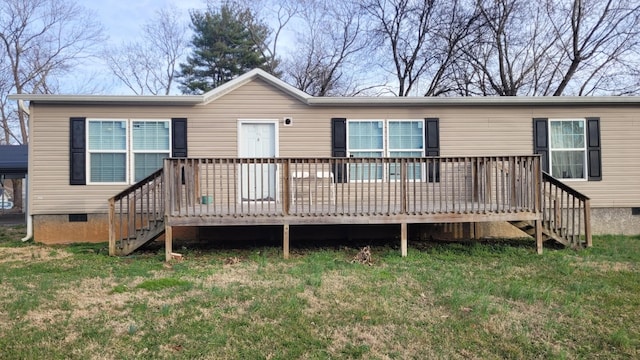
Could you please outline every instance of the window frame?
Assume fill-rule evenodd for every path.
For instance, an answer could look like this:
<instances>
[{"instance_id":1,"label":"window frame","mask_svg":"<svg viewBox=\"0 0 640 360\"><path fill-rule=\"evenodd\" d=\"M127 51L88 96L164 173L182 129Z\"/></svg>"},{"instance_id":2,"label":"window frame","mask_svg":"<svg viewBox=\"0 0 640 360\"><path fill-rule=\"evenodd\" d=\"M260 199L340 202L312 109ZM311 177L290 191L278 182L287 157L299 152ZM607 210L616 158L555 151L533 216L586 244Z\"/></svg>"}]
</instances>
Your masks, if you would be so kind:
<instances>
[{"instance_id":1,"label":"window frame","mask_svg":"<svg viewBox=\"0 0 640 360\"><path fill-rule=\"evenodd\" d=\"M172 141L172 132L171 119L130 119L130 133L129 140L131 145L129 150L130 154L130 159L129 163L130 169L130 176L128 180L131 184L135 184L137 182L135 178L136 174L135 173L135 154L154 154L167 153L167 158L171 157ZM134 150L133 131L133 124L137 122L163 122L167 124L166 127L168 130L168 145L166 151L152 150Z\"/></svg>"},{"instance_id":2,"label":"window frame","mask_svg":"<svg viewBox=\"0 0 640 360\"><path fill-rule=\"evenodd\" d=\"M385 157L386 140L385 131L385 119L370 119L346 119L346 156L349 158L355 157L351 154L354 152L378 152L381 154L380 158ZM351 134L350 123L367 123L369 122L376 122L382 124L382 148L352 149L350 145L350 136ZM370 175L366 180L363 175L360 180L356 174L356 178L351 178L351 172L353 167L357 168L358 164L350 164L347 167L347 178L349 182L373 182L384 181L386 173L384 166L380 178L376 176L372 178ZM377 166L375 166L374 170L377 174Z\"/></svg>"},{"instance_id":3,"label":"window frame","mask_svg":"<svg viewBox=\"0 0 640 360\"><path fill-rule=\"evenodd\" d=\"M173 136L172 121L170 118L87 118L85 131L86 145L85 171L86 177L86 185L132 185L136 183L135 178L135 154L146 153L158 154L163 152L155 150L133 150L133 126L134 122L162 122L167 123L168 135L168 148L166 152L167 157L171 157L172 151ZM100 182L92 181L91 176L91 154L96 153L125 153L125 182ZM91 122L106 122L104 121L119 122L124 122L126 127L125 134L125 150L92 150L90 146L91 137L90 132Z\"/></svg>"},{"instance_id":4,"label":"window frame","mask_svg":"<svg viewBox=\"0 0 640 360\"><path fill-rule=\"evenodd\" d=\"M346 156L351 158L353 152L380 152L383 157L392 157L390 152L420 152L419 157L425 157L425 152L426 138L425 132L426 120L422 118L402 118L400 119L346 119ZM378 122L382 123L382 149L352 149L350 142L350 128L349 123L353 122ZM390 149L390 123L400 123L402 122L417 123L422 124L421 140L421 149L415 149L405 148L399 149ZM397 182L401 179L392 179L389 166L383 166L381 178L378 177L366 179L353 179L349 176L350 166L348 170L347 178L349 182ZM408 181L424 181L426 175L424 166L421 166L419 177L412 179Z\"/></svg>"},{"instance_id":5,"label":"window frame","mask_svg":"<svg viewBox=\"0 0 640 360\"><path fill-rule=\"evenodd\" d=\"M588 174L589 170L588 165L588 145L587 118L548 118L548 145L549 153L548 157L549 167L549 174L554 177L563 181L588 181ZM568 148L554 149L552 140L553 136L553 123L564 122L575 122L578 121L582 122L583 148ZM582 177L562 178L553 174L553 156L554 152L567 152L569 151L579 151L583 152Z\"/></svg>"},{"instance_id":6,"label":"window frame","mask_svg":"<svg viewBox=\"0 0 640 360\"><path fill-rule=\"evenodd\" d=\"M425 129L426 123L425 119L387 119L386 135L387 143L385 156L391 158L395 157L390 154L393 152L420 152L420 155L415 157L425 157ZM416 149L409 148L393 149L390 148L391 140L391 128L390 123L401 123L403 122L408 123L417 123L421 124L421 146ZM417 181L422 181L425 177L425 167L420 164L419 177L415 178L409 178L406 180L410 182ZM389 182L401 181L399 178L391 179L392 174L390 169L387 169L388 172L386 177ZM397 176L395 173L393 176Z\"/></svg>"},{"instance_id":7,"label":"window frame","mask_svg":"<svg viewBox=\"0 0 640 360\"><path fill-rule=\"evenodd\" d=\"M130 145L129 142L130 141L128 132L129 130L129 123L128 119L118 118L87 118L87 123L85 131L86 143L86 157L85 161L86 181L86 185L125 185L129 183L128 164L128 150ZM125 154L125 162L124 166L125 174L125 182L98 182L92 181L91 174L91 155L95 153L110 154L118 153L116 154ZM125 126L125 148L121 150L91 150L91 136L90 131L92 122L102 123L103 122L124 122Z\"/></svg>"}]
</instances>

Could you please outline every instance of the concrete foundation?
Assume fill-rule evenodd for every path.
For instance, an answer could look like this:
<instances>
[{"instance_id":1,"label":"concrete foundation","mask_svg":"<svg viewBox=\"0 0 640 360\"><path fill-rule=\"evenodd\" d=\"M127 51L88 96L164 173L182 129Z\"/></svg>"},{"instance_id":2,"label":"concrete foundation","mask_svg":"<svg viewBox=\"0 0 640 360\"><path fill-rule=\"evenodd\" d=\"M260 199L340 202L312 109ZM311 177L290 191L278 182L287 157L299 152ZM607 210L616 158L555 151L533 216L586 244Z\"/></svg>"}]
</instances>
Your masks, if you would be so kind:
<instances>
[{"instance_id":1,"label":"concrete foundation","mask_svg":"<svg viewBox=\"0 0 640 360\"><path fill-rule=\"evenodd\" d=\"M34 241L46 244L64 244L80 242L108 242L108 214L79 214L80 216L67 215L33 215ZM447 240L491 238L511 238L528 237L525 233L505 222L486 223L419 224L409 224L408 231L410 240ZM397 237L400 233L400 225L394 225L309 225L292 227L291 234L293 239L301 237L310 240L335 239L357 240L370 238ZM634 235L640 234L640 215L640 211L634 211L630 208L593 208L592 213L592 234L597 235L611 234ZM229 230L215 228L173 227L174 239L192 240L212 240L229 235ZM267 230L271 227L265 225L260 227L260 231L253 231L248 227L237 226L232 232L234 237L245 238L268 236L279 242L282 228L275 226L273 233Z\"/></svg>"},{"instance_id":2,"label":"concrete foundation","mask_svg":"<svg viewBox=\"0 0 640 360\"><path fill-rule=\"evenodd\" d=\"M71 216L67 215L33 215L34 237L34 241L48 245L59 244L64 244L84 242L93 243L108 242L109 238L108 225L108 214L79 214L82 216ZM174 238L179 239L196 239L197 228L181 227L174 227ZM158 239L163 241L163 235ZM86 215L86 221L84 221L84 215Z\"/></svg>"},{"instance_id":3,"label":"concrete foundation","mask_svg":"<svg viewBox=\"0 0 640 360\"><path fill-rule=\"evenodd\" d=\"M636 235L640 234L640 208L635 211L631 208L591 208L592 228L592 233L595 235L613 234L630 235Z\"/></svg>"}]
</instances>

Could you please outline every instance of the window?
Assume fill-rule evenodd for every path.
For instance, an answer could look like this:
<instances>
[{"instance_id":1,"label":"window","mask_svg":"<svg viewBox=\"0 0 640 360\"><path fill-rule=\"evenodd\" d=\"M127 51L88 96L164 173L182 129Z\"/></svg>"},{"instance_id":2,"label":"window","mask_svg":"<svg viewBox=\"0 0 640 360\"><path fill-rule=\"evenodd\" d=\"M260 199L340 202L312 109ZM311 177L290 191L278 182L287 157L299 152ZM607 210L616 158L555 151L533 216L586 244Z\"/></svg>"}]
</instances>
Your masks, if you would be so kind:
<instances>
[{"instance_id":1,"label":"window","mask_svg":"<svg viewBox=\"0 0 640 360\"><path fill-rule=\"evenodd\" d=\"M138 182L161 167L163 159L170 156L169 121L132 121L132 134L133 146L132 144L134 182Z\"/></svg>"},{"instance_id":2,"label":"window","mask_svg":"<svg viewBox=\"0 0 640 360\"><path fill-rule=\"evenodd\" d=\"M162 166L162 160L170 155L170 125L169 120L141 120L102 119L88 121L88 175L90 183L136 183Z\"/></svg>"},{"instance_id":3,"label":"window","mask_svg":"<svg viewBox=\"0 0 640 360\"><path fill-rule=\"evenodd\" d=\"M88 131L89 173L89 181L99 183L123 183L127 181L126 177L127 155L127 122L123 120L98 120L94 121L89 121Z\"/></svg>"},{"instance_id":4,"label":"window","mask_svg":"<svg viewBox=\"0 0 640 360\"><path fill-rule=\"evenodd\" d=\"M563 179L586 179L586 146L585 119L561 119L563 120L549 119L549 126L550 162L551 175L556 178Z\"/></svg>"},{"instance_id":5,"label":"window","mask_svg":"<svg viewBox=\"0 0 640 360\"><path fill-rule=\"evenodd\" d=\"M347 132L348 144L348 157L382 157L384 152L383 121L379 120L355 120L348 122ZM350 180L367 180L382 179L383 173L382 164L375 165L368 163L366 164L351 164L349 170Z\"/></svg>"},{"instance_id":6,"label":"window","mask_svg":"<svg viewBox=\"0 0 640 360\"><path fill-rule=\"evenodd\" d=\"M422 157L424 146L424 132L422 120L395 120L388 122L388 136L389 140L388 153L388 157ZM411 180L420 179L422 172L420 164L408 164L407 169L407 178ZM396 165L391 163L389 171L390 180L400 180L400 168Z\"/></svg>"},{"instance_id":7,"label":"window","mask_svg":"<svg viewBox=\"0 0 640 360\"><path fill-rule=\"evenodd\" d=\"M347 120L347 157L422 157L424 153L424 120ZM391 163L387 170L380 164L351 164L349 170L349 180L380 180L384 178L387 171L386 177L390 180L400 180L400 167ZM408 178L414 180L422 178L421 164L409 164L407 171Z\"/></svg>"}]
</instances>

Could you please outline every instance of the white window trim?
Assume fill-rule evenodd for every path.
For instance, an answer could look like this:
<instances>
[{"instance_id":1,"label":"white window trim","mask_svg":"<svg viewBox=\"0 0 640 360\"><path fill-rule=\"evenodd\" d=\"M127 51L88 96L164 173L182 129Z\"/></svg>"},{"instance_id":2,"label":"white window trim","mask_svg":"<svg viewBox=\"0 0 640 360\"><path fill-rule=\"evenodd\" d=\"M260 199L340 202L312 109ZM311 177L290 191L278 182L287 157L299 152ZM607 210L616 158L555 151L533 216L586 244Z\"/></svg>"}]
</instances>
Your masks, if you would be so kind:
<instances>
[{"instance_id":1,"label":"white window trim","mask_svg":"<svg viewBox=\"0 0 640 360\"><path fill-rule=\"evenodd\" d=\"M130 146L129 131L129 123L128 119L118 118L91 118L87 120L87 125L85 131L86 146L85 165L85 170L87 182L87 185L127 185L129 182L129 157L128 150ZM125 153L125 182L91 182L91 153ZM125 132L125 150L90 150L90 122L108 122L124 122L126 127Z\"/></svg>"},{"instance_id":2,"label":"white window trim","mask_svg":"<svg viewBox=\"0 0 640 360\"><path fill-rule=\"evenodd\" d=\"M584 153L583 170L583 178L557 178L563 181L588 181L587 154L587 136L586 129L587 123L586 118L550 118L548 124L549 129L548 130L549 158L549 173L552 174L553 164L553 151L581 151ZM558 149L554 150L552 144L552 128L551 124L554 122L566 122L568 121L581 121L583 124L583 148L570 148Z\"/></svg>"},{"instance_id":3,"label":"white window trim","mask_svg":"<svg viewBox=\"0 0 640 360\"><path fill-rule=\"evenodd\" d=\"M349 158L353 157L351 152L380 152L382 157L386 156L385 149L387 145L386 140L386 123L385 119L347 119L346 124L346 154ZM382 124L382 148L353 149L351 149L350 144L350 129L349 122L378 122ZM384 182L387 172L383 165L383 169L382 178L365 179L361 180L355 179L351 179L349 172L350 172L350 166L347 167L347 179L349 179L349 182Z\"/></svg>"},{"instance_id":4,"label":"white window trim","mask_svg":"<svg viewBox=\"0 0 640 360\"><path fill-rule=\"evenodd\" d=\"M391 152L415 152L420 151L421 154L420 157L425 157L425 119L387 119L387 126L386 139L387 137L386 156L391 158ZM420 149L412 149L408 148L398 149L391 149L389 145L390 144L389 135L390 137L389 130L389 123L393 122L411 122L409 123L417 122L422 124L422 143Z\"/></svg>"},{"instance_id":5,"label":"white window trim","mask_svg":"<svg viewBox=\"0 0 640 360\"><path fill-rule=\"evenodd\" d=\"M391 149L389 145L387 147L386 157L392 157L390 152L420 152L420 155L417 157L425 157L425 129L426 123L425 119L388 119L387 122L387 134L386 132L387 144L391 144L390 138L389 123L394 122L408 122L412 123L417 122L421 124L421 130L422 128L421 136L422 140L421 147L418 149L402 148L404 149ZM420 170L419 178L415 179L406 179L410 182L418 181L422 181L426 176L426 170L424 164ZM393 182L401 181L399 179L390 179L391 174L389 173L387 177L388 181Z\"/></svg>"},{"instance_id":6,"label":"white window trim","mask_svg":"<svg viewBox=\"0 0 640 360\"><path fill-rule=\"evenodd\" d=\"M386 123L385 119L347 119L346 133L347 143L347 157L351 157L351 152L380 152L382 157L386 156L385 155L385 150L387 146L386 139ZM382 148L353 149L351 149L349 140L350 136L350 130L349 123L355 123L360 121L361 123L368 122L378 122L382 124Z\"/></svg>"},{"instance_id":7,"label":"white window trim","mask_svg":"<svg viewBox=\"0 0 640 360\"><path fill-rule=\"evenodd\" d=\"M129 152L130 160L128 161L129 169L129 175L128 180L130 184L135 184L135 154L145 154L143 153L155 154L166 153L167 157L171 157L172 141L172 132L171 119L129 119L129 127L128 140L130 143ZM133 150L133 122L163 122L167 123L168 127L168 148L166 151L150 150Z\"/></svg>"},{"instance_id":8,"label":"white window trim","mask_svg":"<svg viewBox=\"0 0 640 360\"><path fill-rule=\"evenodd\" d=\"M87 118L87 125L85 131L86 146L85 165L85 172L87 181L87 185L131 185L135 184L135 172L134 153L160 153L160 151L133 150L133 144L132 140L133 132L133 122L167 122L169 131L169 148L167 152L169 157L171 156L172 142L172 132L171 119L163 118L154 119L150 118L141 119L133 118L128 119L124 118ZM101 122L103 121L124 121L126 126L126 143L125 150L91 150L89 143L89 122ZM125 182L91 182L91 166L90 155L93 153L125 153Z\"/></svg>"},{"instance_id":9,"label":"white window trim","mask_svg":"<svg viewBox=\"0 0 640 360\"><path fill-rule=\"evenodd\" d=\"M421 118L417 118L413 119L409 118L402 118L400 119L347 119L346 134L347 141L346 148L347 157L351 157L351 152L381 152L383 157L390 157L391 152L415 152L420 151L420 158L425 156L425 140L424 127L427 125L425 119ZM382 149L351 149L349 139L349 122L381 122L383 127L382 135L383 139ZM390 149L389 128L389 122L418 122L422 124L422 145L421 149ZM395 182L401 180L395 179L390 179L390 173L388 166L384 166L383 169L382 179L377 178L368 180L348 180L351 182ZM423 181L426 175L424 165L421 170L420 179L413 179L409 181Z\"/></svg>"}]
</instances>

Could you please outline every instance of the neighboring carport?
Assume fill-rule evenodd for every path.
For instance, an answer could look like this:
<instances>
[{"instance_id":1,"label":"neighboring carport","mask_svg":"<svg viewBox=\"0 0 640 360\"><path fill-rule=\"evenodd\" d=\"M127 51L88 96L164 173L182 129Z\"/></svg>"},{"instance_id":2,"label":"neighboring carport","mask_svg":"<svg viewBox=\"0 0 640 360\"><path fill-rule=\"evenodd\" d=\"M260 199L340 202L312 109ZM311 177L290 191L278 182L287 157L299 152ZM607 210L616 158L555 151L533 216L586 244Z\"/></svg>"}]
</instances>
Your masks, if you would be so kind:
<instances>
[{"instance_id":1,"label":"neighboring carport","mask_svg":"<svg viewBox=\"0 0 640 360\"><path fill-rule=\"evenodd\" d=\"M5 189L6 180L16 180L25 179L24 183L17 189L27 188L28 170L28 145L0 145L0 200L8 201L8 195ZM19 219L22 224L24 221L24 215L21 214L17 215L15 211L4 209L0 205L0 215L5 217L5 221L9 218ZM24 214L28 214L27 206L28 202L28 196L22 199ZM14 196L13 200L15 200L16 193ZM16 196L22 196L22 193Z\"/></svg>"}]
</instances>

